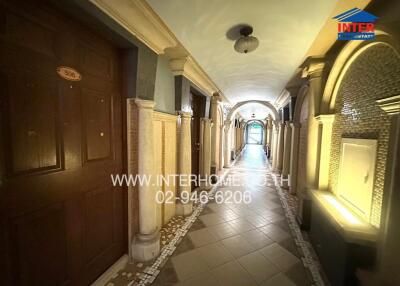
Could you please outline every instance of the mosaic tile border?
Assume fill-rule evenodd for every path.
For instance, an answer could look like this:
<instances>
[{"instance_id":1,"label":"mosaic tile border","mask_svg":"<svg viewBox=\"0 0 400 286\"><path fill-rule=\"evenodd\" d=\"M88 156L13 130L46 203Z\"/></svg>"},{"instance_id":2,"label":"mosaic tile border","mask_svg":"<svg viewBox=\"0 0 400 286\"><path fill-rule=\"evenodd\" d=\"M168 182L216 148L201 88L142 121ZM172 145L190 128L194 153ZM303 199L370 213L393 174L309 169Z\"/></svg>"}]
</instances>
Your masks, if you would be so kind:
<instances>
[{"instance_id":1,"label":"mosaic tile border","mask_svg":"<svg viewBox=\"0 0 400 286\"><path fill-rule=\"evenodd\" d=\"M312 286L327 286L323 279L322 268L320 263L310 242L305 239L301 231L296 219L294 212L297 208L297 200L293 197L292 197L284 190L280 186L276 186L276 190L280 198L281 203L284 210L287 221L290 229L294 238L295 243L299 251L301 256L301 260L304 266L309 272L313 280ZM280 175L275 174L270 176L276 176L277 181L280 181Z\"/></svg>"}]
</instances>

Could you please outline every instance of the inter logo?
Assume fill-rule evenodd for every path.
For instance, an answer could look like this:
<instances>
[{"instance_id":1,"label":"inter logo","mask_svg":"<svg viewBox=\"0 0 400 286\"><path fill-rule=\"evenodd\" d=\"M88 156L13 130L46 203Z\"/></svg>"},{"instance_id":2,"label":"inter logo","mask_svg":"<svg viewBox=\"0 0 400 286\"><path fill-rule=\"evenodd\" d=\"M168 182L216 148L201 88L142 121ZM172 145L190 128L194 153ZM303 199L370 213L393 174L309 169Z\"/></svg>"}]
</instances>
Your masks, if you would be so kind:
<instances>
[{"instance_id":1,"label":"inter logo","mask_svg":"<svg viewBox=\"0 0 400 286\"><path fill-rule=\"evenodd\" d=\"M353 8L332 18L338 20L338 40L371 40L375 38L375 22L378 17L371 14L358 8Z\"/></svg>"}]
</instances>

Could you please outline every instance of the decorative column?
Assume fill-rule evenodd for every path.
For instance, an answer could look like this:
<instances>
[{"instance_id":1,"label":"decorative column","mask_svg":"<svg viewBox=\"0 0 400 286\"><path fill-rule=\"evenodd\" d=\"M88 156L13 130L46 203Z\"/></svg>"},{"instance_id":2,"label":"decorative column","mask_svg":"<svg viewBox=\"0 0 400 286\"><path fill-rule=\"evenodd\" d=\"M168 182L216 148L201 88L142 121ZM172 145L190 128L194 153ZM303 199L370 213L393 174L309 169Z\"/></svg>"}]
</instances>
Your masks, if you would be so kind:
<instances>
[{"instance_id":1,"label":"decorative column","mask_svg":"<svg viewBox=\"0 0 400 286\"><path fill-rule=\"evenodd\" d=\"M323 77L325 64L324 59L318 58L309 58L303 71L303 77L308 77L309 84L308 93L308 109L307 132L307 145L306 168L306 182L307 186L305 190L297 190L297 194L299 198L297 220L303 229L307 229L310 227L311 215L311 203L308 191L318 188L319 166L319 158L321 143L319 140L320 138L319 122L315 117L319 112L323 89L323 85L325 81Z\"/></svg>"},{"instance_id":2,"label":"decorative column","mask_svg":"<svg viewBox=\"0 0 400 286\"><path fill-rule=\"evenodd\" d=\"M179 173L184 179L179 186L179 194L181 197L184 192L186 198L190 197L191 191L191 182L190 184L191 169L191 113L187 112L180 112L180 124L179 143L178 166ZM176 211L177 215L188 215L192 213L192 203L189 199L189 203L183 204L181 200L179 200L176 205Z\"/></svg>"},{"instance_id":3,"label":"decorative column","mask_svg":"<svg viewBox=\"0 0 400 286\"><path fill-rule=\"evenodd\" d=\"M321 190L328 190L329 180L330 156L331 147L332 127L334 121L335 115L333 114L323 114L316 116L316 118L321 126L320 131L320 137L321 135L320 143L319 164L319 168L318 189Z\"/></svg>"},{"instance_id":4,"label":"decorative column","mask_svg":"<svg viewBox=\"0 0 400 286\"><path fill-rule=\"evenodd\" d=\"M219 126L220 137L219 154L220 158L219 159L219 170L222 170L224 165L224 144L225 140L224 133L224 126L223 124Z\"/></svg>"},{"instance_id":5,"label":"decorative column","mask_svg":"<svg viewBox=\"0 0 400 286\"><path fill-rule=\"evenodd\" d=\"M276 169L277 167L278 172L282 173L283 162L284 136L284 123L282 122L280 122L278 126L278 131L277 154L277 164Z\"/></svg>"},{"instance_id":6,"label":"decorative column","mask_svg":"<svg viewBox=\"0 0 400 286\"><path fill-rule=\"evenodd\" d=\"M240 140L240 130L241 132L240 126L240 122L236 130L237 134L237 153L241 152L240 151L240 143L241 145Z\"/></svg>"},{"instance_id":7,"label":"decorative column","mask_svg":"<svg viewBox=\"0 0 400 286\"><path fill-rule=\"evenodd\" d=\"M300 128L300 124L298 123L290 123L292 135L291 136L291 141L290 162L290 169L289 173L290 175L289 179L290 185L290 192L292 193L296 193L297 189L297 183L298 161L299 139Z\"/></svg>"},{"instance_id":8,"label":"decorative column","mask_svg":"<svg viewBox=\"0 0 400 286\"><path fill-rule=\"evenodd\" d=\"M216 93L211 97L210 108L210 113L211 119L213 123L211 130L211 171L212 175L217 173L217 160L218 162L217 153L217 148L220 148L216 144L219 130L219 126L217 126L218 118L218 107L219 95L220 94Z\"/></svg>"},{"instance_id":9,"label":"decorative column","mask_svg":"<svg viewBox=\"0 0 400 286\"><path fill-rule=\"evenodd\" d=\"M267 137L267 145L269 149L268 158L271 159L272 157L272 148L273 140L272 142L273 134L273 123L271 115L269 115L267 121L268 136Z\"/></svg>"},{"instance_id":10,"label":"decorative column","mask_svg":"<svg viewBox=\"0 0 400 286\"><path fill-rule=\"evenodd\" d=\"M285 122L284 131L284 145L283 156L282 177L283 181L282 182L282 187L287 188L289 187L288 176L289 178L290 167L291 137L292 134L291 129L290 122L286 121L288 122Z\"/></svg>"},{"instance_id":11,"label":"decorative column","mask_svg":"<svg viewBox=\"0 0 400 286\"><path fill-rule=\"evenodd\" d=\"M202 162L203 166L202 171L202 175L208 180L210 176L211 172L211 132L212 124L211 119L207 118L202 118L203 126L203 147L202 158L203 156ZM207 188L212 186L211 185L205 184L206 189Z\"/></svg>"},{"instance_id":12,"label":"decorative column","mask_svg":"<svg viewBox=\"0 0 400 286\"><path fill-rule=\"evenodd\" d=\"M204 174L204 162L203 164L204 156L204 121L202 117L200 120L199 140L200 145L199 146L199 174L195 174L198 175L203 176Z\"/></svg>"},{"instance_id":13,"label":"decorative column","mask_svg":"<svg viewBox=\"0 0 400 286\"><path fill-rule=\"evenodd\" d=\"M323 89L322 87L324 79L322 77L325 64L321 59L311 59L310 62L303 72L309 79L309 87L308 92L309 104L308 108L309 112L307 123L308 124L307 145L307 167L306 171L307 175L307 189L313 189L318 188L318 178L319 160L318 156L320 153L320 149L321 145L319 141L320 136L319 123L315 117L319 112L320 103L322 96Z\"/></svg>"},{"instance_id":14,"label":"decorative column","mask_svg":"<svg viewBox=\"0 0 400 286\"><path fill-rule=\"evenodd\" d=\"M241 135L240 134L241 142L241 150L243 149L245 144L244 143L244 124L246 123L242 122L241 125L240 133Z\"/></svg>"},{"instance_id":15,"label":"decorative column","mask_svg":"<svg viewBox=\"0 0 400 286\"><path fill-rule=\"evenodd\" d=\"M278 161L278 141L279 123L278 121L274 121L273 123L273 127L272 146L272 165L273 171L277 171Z\"/></svg>"},{"instance_id":16,"label":"decorative column","mask_svg":"<svg viewBox=\"0 0 400 286\"><path fill-rule=\"evenodd\" d=\"M265 151L267 151L268 145L268 121L264 126L263 133L264 131L263 142L264 140L263 144L263 147Z\"/></svg>"},{"instance_id":17,"label":"decorative column","mask_svg":"<svg viewBox=\"0 0 400 286\"><path fill-rule=\"evenodd\" d=\"M158 256L160 249L159 238L160 240L159 230L157 227L156 208L157 209L155 197L156 191L156 185L150 182L149 184L137 185L139 200L139 232L133 240L132 250L133 258L139 261L148 261ZM140 176L147 176L153 179L155 170L154 161L153 136L153 115L154 101L135 99L138 110L138 130L137 139L138 143L137 154L137 174Z\"/></svg>"},{"instance_id":18,"label":"decorative column","mask_svg":"<svg viewBox=\"0 0 400 286\"><path fill-rule=\"evenodd\" d=\"M224 161L224 166L225 168L229 168L230 166L230 144L231 144L230 139L230 133L231 121L227 120L224 124L224 154L225 152Z\"/></svg>"}]
</instances>

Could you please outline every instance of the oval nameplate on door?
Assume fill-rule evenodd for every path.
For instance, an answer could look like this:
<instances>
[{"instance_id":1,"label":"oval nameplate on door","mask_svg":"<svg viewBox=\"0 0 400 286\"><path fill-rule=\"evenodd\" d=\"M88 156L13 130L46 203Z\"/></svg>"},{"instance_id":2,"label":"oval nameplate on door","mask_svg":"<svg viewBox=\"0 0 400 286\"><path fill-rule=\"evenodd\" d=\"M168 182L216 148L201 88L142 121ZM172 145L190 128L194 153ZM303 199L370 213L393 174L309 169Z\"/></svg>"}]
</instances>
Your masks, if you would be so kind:
<instances>
[{"instance_id":1,"label":"oval nameplate on door","mask_svg":"<svg viewBox=\"0 0 400 286\"><path fill-rule=\"evenodd\" d=\"M62 66L58 67L57 68L57 72L63 79L71 81L80 81L82 78L81 74L76 70L70 67Z\"/></svg>"}]
</instances>

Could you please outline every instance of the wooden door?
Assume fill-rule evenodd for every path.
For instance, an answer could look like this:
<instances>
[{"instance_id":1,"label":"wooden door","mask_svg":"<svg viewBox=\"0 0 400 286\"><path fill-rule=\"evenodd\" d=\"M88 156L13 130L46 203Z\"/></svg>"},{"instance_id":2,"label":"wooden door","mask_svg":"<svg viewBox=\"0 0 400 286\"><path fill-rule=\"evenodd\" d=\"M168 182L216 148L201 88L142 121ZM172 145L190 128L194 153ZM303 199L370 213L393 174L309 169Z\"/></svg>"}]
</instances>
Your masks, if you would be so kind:
<instances>
[{"instance_id":1,"label":"wooden door","mask_svg":"<svg viewBox=\"0 0 400 286\"><path fill-rule=\"evenodd\" d=\"M1 156L0 223L0 272L3 285L88 285L122 255L126 250L125 190L111 186L110 174L123 172L120 60L117 48L75 21L64 16L41 1L6 1L0 3L0 57L1 129L0 152ZM81 81L69 81L60 77L56 71L59 66L72 67L81 74Z\"/></svg>"},{"instance_id":2,"label":"wooden door","mask_svg":"<svg viewBox=\"0 0 400 286\"><path fill-rule=\"evenodd\" d=\"M193 114L192 115L191 129L192 149L192 174L196 175L197 179L199 176L200 152L200 129L201 119L204 115L205 101L205 97L192 93L191 94L191 105ZM195 184L192 184L192 189L199 185L197 181Z\"/></svg>"}]
</instances>

